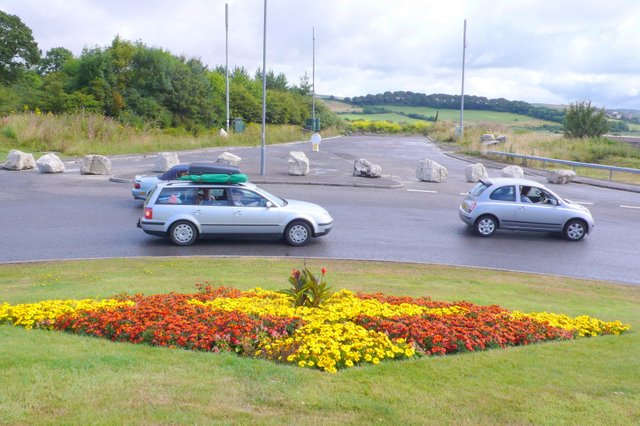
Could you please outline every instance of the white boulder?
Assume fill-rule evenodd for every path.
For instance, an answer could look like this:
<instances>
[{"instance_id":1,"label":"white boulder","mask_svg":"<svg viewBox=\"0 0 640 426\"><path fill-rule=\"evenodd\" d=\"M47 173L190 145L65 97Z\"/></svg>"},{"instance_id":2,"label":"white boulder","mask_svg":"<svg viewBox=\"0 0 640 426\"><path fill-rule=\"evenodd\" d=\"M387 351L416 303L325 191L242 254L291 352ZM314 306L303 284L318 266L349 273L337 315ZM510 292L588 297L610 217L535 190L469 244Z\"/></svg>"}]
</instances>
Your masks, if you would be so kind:
<instances>
[{"instance_id":1,"label":"white boulder","mask_svg":"<svg viewBox=\"0 0 640 426\"><path fill-rule=\"evenodd\" d=\"M488 178L488 174L487 170L484 165L479 163L468 165L465 169L466 182L477 182L484 178Z\"/></svg>"},{"instance_id":2,"label":"white boulder","mask_svg":"<svg viewBox=\"0 0 640 426\"><path fill-rule=\"evenodd\" d=\"M223 153L219 155L215 162L215 163L223 165L234 166L239 166L240 163L242 159L238 156L229 152L223 152Z\"/></svg>"},{"instance_id":3,"label":"white boulder","mask_svg":"<svg viewBox=\"0 0 640 426\"><path fill-rule=\"evenodd\" d=\"M519 178L523 178L524 176L524 170L519 166L515 165L511 165L506 167L501 170L501 176L504 177Z\"/></svg>"},{"instance_id":4,"label":"white boulder","mask_svg":"<svg viewBox=\"0 0 640 426\"><path fill-rule=\"evenodd\" d=\"M173 152L159 152L155 158L154 171L159 172L164 172L168 170L174 166L179 164L179 158L177 153Z\"/></svg>"},{"instance_id":5,"label":"white boulder","mask_svg":"<svg viewBox=\"0 0 640 426\"><path fill-rule=\"evenodd\" d=\"M359 158L354 163L353 176L360 177L379 178L382 174L382 168L380 165L374 164L370 162L364 158Z\"/></svg>"},{"instance_id":6,"label":"white boulder","mask_svg":"<svg viewBox=\"0 0 640 426\"><path fill-rule=\"evenodd\" d=\"M562 169L552 169L547 171L547 175L546 177L548 182L556 184L565 184L570 182L577 176L576 172L572 170Z\"/></svg>"},{"instance_id":7,"label":"white boulder","mask_svg":"<svg viewBox=\"0 0 640 426\"><path fill-rule=\"evenodd\" d=\"M304 152L298 151L290 151L288 159L288 171L289 175L303 176L309 174L309 160Z\"/></svg>"},{"instance_id":8,"label":"white boulder","mask_svg":"<svg viewBox=\"0 0 640 426\"><path fill-rule=\"evenodd\" d=\"M228 134L226 130L222 128L221 128L219 133L221 137L225 137L224 138L228 137Z\"/></svg>"},{"instance_id":9,"label":"white boulder","mask_svg":"<svg viewBox=\"0 0 640 426\"><path fill-rule=\"evenodd\" d=\"M4 163L4 169L19 171L18 170L32 169L36 167L36 163L34 158L32 154L23 152L18 150L11 150L8 155L7 159Z\"/></svg>"},{"instance_id":10,"label":"white boulder","mask_svg":"<svg viewBox=\"0 0 640 426\"><path fill-rule=\"evenodd\" d=\"M86 155L81 162L81 166L80 170L81 174L105 175L110 173L111 169L111 164L110 160L106 157L101 155Z\"/></svg>"},{"instance_id":11,"label":"white boulder","mask_svg":"<svg viewBox=\"0 0 640 426\"><path fill-rule=\"evenodd\" d=\"M37 160L36 164L38 169L40 173L60 173L65 171L65 167L64 164L56 154L50 153L42 156Z\"/></svg>"},{"instance_id":12,"label":"white boulder","mask_svg":"<svg viewBox=\"0 0 640 426\"><path fill-rule=\"evenodd\" d=\"M444 182L448 175L448 170L443 166L432 160L428 159L424 159L419 161L419 163L416 169L416 176L419 180L423 181L434 182Z\"/></svg>"}]
</instances>

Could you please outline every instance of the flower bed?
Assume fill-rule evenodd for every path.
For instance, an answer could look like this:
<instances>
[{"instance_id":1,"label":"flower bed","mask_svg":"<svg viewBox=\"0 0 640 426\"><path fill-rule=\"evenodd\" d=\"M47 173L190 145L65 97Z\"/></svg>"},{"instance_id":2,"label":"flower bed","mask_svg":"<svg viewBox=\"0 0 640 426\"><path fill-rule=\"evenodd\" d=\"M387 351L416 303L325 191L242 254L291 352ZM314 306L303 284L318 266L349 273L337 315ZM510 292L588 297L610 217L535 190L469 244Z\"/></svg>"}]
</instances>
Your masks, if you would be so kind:
<instances>
[{"instance_id":1,"label":"flower bed","mask_svg":"<svg viewBox=\"0 0 640 426\"><path fill-rule=\"evenodd\" d=\"M244 291L224 287L214 288L207 287L194 294L124 295L105 300L57 301L53 300L30 304L11 305L4 303L0 305L0 322L32 328L52 329L128 342L215 352L230 351L243 356L262 358L331 372L363 364L377 364L384 361L522 345L551 340L563 340L603 334L620 334L631 327L618 321L606 322L586 316L572 318L558 314L509 311L497 305L481 306L466 302L449 303L423 298L397 297L380 294L357 294L344 290L331 294L320 307L293 306L291 295L259 289Z\"/></svg>"}]
</instances>

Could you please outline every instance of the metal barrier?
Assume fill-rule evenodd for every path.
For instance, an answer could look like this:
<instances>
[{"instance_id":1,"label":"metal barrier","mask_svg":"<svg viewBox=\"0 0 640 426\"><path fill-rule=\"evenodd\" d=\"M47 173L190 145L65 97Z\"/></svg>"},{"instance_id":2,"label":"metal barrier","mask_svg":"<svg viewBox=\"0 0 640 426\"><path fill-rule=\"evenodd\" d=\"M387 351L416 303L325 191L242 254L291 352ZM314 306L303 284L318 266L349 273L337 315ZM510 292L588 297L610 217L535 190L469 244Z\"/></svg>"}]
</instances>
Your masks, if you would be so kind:
<instances>
[{"instance_id":1,"label":"metal barrier","mask_svg":"<svg viewBox=\"0 0 640 426\"><path fill-rule=\"evenodd\" d=\"M613 180L613 172L620 172L640 174L640 169L622 167L587 163L565 160L561 160L543 157L502 152L488 150L486 151L481 151L485 154L515 158L523 159L523 163L526 168L527 160L541 161L543 164L543 168L545 168L547 163L556 163L571 166L575 172L576 167L600 169L609 170L609 180Z\"/></svg>"}]
</instances>

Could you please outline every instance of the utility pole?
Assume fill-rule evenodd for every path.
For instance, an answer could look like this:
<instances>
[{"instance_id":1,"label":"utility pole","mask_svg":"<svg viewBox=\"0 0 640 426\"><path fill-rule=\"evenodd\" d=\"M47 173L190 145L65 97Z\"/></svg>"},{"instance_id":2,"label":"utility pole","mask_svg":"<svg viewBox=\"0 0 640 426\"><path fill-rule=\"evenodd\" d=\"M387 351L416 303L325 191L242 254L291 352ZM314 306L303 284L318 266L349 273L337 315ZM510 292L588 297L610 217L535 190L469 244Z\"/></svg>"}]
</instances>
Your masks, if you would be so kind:
<instances>
[{"instance_id":1,"label":"utility pole","mask_svg":"<svg viewBox=\"0 0 640 426\"><path fill-rule=\"evenodd\" d=\"M314 132L316 131L315 124L316 123L315 118L315 27L313 27L313 32L312 34L313 38L313 42L312 57L313 55L312 64L312 128Z\"/></svg>"},{"instance_id":2,"label":"utility pole","mask_svg":"<svg viewBox=\"0 0 640 426\"><path fill-rule=\"evenodd\" d=\"M267 15L267 0L264 0L264 14L263 37L263 55L262 78L263 97L262 108L262 122L261 145L261 170L260 174L264 176L266 172L266 151L265 147L266 143L266 37Z\"/></svg>"},{"instance_id":3,"label":"utility pole","mask_svg":"<svg viewBox=\"0 0 640 426\"><path fill-rule=\"evenodd\" d=\"M462 140L464 131L464 123L463 119L464 111L464 83L465 63L466 39L466 28L467 20L465 19L464 21L463 40L462 68L462 78L461 99L460 122L460 126L459 139Z\"/></svg>"},{"instance_id":4,"label":"utility pole","mask_svg":"<svg viewBox=\"0 0 640 426\"><path fill-rule=\"evenodd\" d=\"M226 132L229 133L230 116L229 103L229 80L228 57L228 4L225 3L225 21L226 37L225 62L226 84Z\"/></svg>"}]
</instances>

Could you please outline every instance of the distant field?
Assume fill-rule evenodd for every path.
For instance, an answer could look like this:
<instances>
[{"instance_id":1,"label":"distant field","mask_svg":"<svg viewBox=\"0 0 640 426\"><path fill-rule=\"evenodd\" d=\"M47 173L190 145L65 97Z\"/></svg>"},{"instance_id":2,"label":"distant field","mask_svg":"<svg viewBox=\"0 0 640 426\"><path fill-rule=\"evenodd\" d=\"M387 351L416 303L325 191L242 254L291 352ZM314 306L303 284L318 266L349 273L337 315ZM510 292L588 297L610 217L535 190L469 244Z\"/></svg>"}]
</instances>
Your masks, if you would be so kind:
<instances>
[{"instance_id":1,"label":"distant field","mask_svg":"<svg viewBox=\"0 0 640 426\"><path fill-rule=\"evenodd\" d=\"M321 99L321 103L322 102L332 111L338 113L361 112L362 108L358 107L342 102L334 100L325 99Z\"/></svg>"},{"instance_id":2,"label":"distant field","mask_svg":"<svg viewBox=\"0 0 640 426\"><path fill-rule=\"evenodd\" d=\"M421 120L412 118L395 113L388 113L384 114L340 114L340 116L351 121L361 120L370 121L387 121L399 123L402 122L408 123L421 122L425 122L425 120Z\"/></svg>"},{"instance_id":3,"label":"distant field","mask_svg":"<svg viewBox=\"0 0 640 426\"><path fill-rule=\"evenodd\" d=\"M454 121L460 121L460 111L456 109L438 109L426 107L394 106L379 106L397 113L374 114L358 114L355 108L343 102L323 100L331 110L339 114L344 118L352 121L357 120L403 122L412 123L418 121L425 121L408 117L399 113L412 114L419 114L428 117L430 116L435 117L437 113L439 120ZM537 127L545 125L558 125L549 121L541 120L519 114L489 111L469 110L464 110L464 122L485 122L501 124L511 127Z\"/></svg>"}]
</instances>

